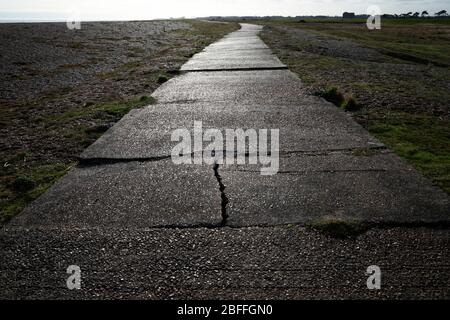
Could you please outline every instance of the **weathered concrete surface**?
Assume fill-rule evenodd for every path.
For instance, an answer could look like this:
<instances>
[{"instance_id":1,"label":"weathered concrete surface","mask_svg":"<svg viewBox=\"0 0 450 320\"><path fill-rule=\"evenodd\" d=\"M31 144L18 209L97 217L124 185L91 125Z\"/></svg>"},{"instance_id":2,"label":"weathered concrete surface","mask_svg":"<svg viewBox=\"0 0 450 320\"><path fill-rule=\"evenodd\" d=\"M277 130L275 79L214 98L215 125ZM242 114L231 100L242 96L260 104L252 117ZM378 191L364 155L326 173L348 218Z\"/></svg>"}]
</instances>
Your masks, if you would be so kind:
<instances>
[{"instance_id":1,"label":"weathered concrete surface","mask_svg":"<svg viewBox=\"0 0 450 320\"><path fill-rule=\"evenodd\" d=\"M236 104L248 104L259 105L263 104L276 106L281 105L309 105L309 103L313 103L319 98L307 96L303 88L303 85L295 74L287 70L261 70L257 71L212 72L188 73L170 80L154 92L153 96L161 103L184 102L207 102L211 103L220 102L226 102L232 107Z\"/></svg>"},{"instance_id":2,"label":"weathered concrete surface","mask_svg":"<svg viewBox=\"0 0 450 320\"><path fill-rule=\"evenodd\" d=\"M232 33L223 39L209 46L206 50L199 54L195 55L180 69L183 71L217 70L255 69L268 68L266 69L285 68L287 67L275 56L271 52L261 39L257 35L262 28L260 27L256 28L247 24L243 24L241 30Z\"/></svg>"},{"instance_id":3,"label":"weathered concrete surface","mask_svg":"<svg viewBox=\"0 0 450 320\"><path fill-rule=\"evenodd\" d=\"M328 155L295 155L280 158L280 172L272 176L262 176L258 166L235 166L233 171L224 167L221 174L229 200L228 212L230 216L228 226L263 225L297 223L309 223L323 219L359 221L368 223L391 224L426 223L447 222L450 203L448 197L442 190L433 186L419 174L405 165L393 154L385 154L369 157L355 156L336 152Z\"/></svg>"},{"instance_id":4,"label":"weathered concrete surface","mask_svg":"<svg viewBox=\"0 0 450 320\"><path fill-rule=\"evenodd\" d=\"M171 155L171 150L179 141L171 141L171 135L175 129L185 128L191 131L193 136L194 121L202 121L203 129L214 128L224 130L228 128L257 129L280 129L280 151L320 151L338 149L383 147L383 145L371 136L343 112L321 100L310 100L308 105L277 106L263 105L246 105L222 103L158 104L129 114L91 146L80 156L84 159L96 158L125 159L146 159Z\"/></svg>"},{"instance_id":5,"label":"weathered concrete surface","mask_svg":"<svg viewBox=\"0 0 450 320\"><path fill-rule=\"evenodd\" d=\"M370 157L355 156L348 152L333 152L329 154L299 154L283 155L280 159L280 172L272 176L261 176L259 165L241 165L221 166L219 172L226 187L228 220L226 225L234 227L306 223L311 223L321 219L343 219L382 224L435 223L447 221L449 203L447 195L424 179L392 154L381 154ZM212 165L174 165L169 158L160 161L119 163L77 168L62 179L43 196L36 201L17 219L12 222L11 226L34 227L86 228L93 227L172 227L220 227L222 219L219 187Z\"/></svg>"},{"instance_id":6,"label":"weathered concrete surface","mask_svg":"<svg viewBox=\"0 0 450 320\"><path fill-rule=\"evenodd\" d=\"M307 96L299 79L287 70L281 70L265 44L257 37L259 26L243 25L243 29L210 46L184 66L184 70L239 69L251 68L246 71L191 72L171 80L153 94L160 103L138 110L134 110L82 154L83 165L74 169L0 232L0 298L138 298L147 299L206 298L256 298L449 298L449 229L437 230L430 227L442 223L449 225L449 197L388 151L341 110L316 97ZM184 127L192 130L193 120L203 122L204 128L280 129L280 173L274 176L260 176L260 165L221 165L216 172L211 165L174 165L169 157L173 144L170 140L172 130ZM335 239L301 226L322 218L370 222L387 229L373 229L355 239ZM66 290L66 270L69 265L79 265L82 270L82 291ZM368 265L379 265L382 271L382 291L369 291L366 286ZM428 228L391 228L396 225L424 225ZM224 204L229 217L225 227L221 226ZM217 173L225 187L221 194ZM252 56L259 65L251 64Z\"/></svg>"},{"instance_id":7,"label":"weathered concrete surface","mask_svg":"<svg viewBox=\"0 0 450 320\"><path fill-rule=\"evenodd\" d=\"M214 173L212 166L175 166L170 159L142 163L136 162L109 164L76 168L58 182L44 195L37 200L9 225L15 226L30 227L76 228L103 227L131 228L200 226L205 225L219 226L222 220L219 188Z\"/></svg>"},{"instance_id":8,"label":"weathered concrete surface","mask_svg":"<svg viewBox=\"0 0 450 320\"><path fill-rule=\"evenodd\" d=\"M215 52L210 52L206 55L199 56L195 56L187 63L182 67L181 71L190 71L213 70L234 70L268 68L266 69L275 68L286 68L286 66L279 61L279 59L271 54L265 54L266 51L256 51L247 54L247 56L243 55L229 54L223 53L216 57Z\"/></svg>"}]
</instances>

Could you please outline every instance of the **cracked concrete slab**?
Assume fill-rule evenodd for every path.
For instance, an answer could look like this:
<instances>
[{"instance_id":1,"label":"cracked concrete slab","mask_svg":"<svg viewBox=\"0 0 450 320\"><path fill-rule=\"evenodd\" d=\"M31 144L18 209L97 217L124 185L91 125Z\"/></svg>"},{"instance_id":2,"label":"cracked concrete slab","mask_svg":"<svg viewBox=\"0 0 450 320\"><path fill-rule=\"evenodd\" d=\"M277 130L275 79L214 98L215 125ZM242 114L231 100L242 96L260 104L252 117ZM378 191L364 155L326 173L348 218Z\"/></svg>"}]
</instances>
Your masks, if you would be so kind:
<instances>
[{"instance_id":1,"label":"cracked concrete slab","mask_svg":"<svg viewBox=\"0 0 450 320\"><path fill-rule=\"evenodd\" d=\"M108 164L76 168L60 180L8 225L25 228L36 227L55 228L95 228L99 227L132 228L142 228L159 226L169 226L218 225L221 221L220 191L211 166L175 166L169 159L155 162L135 162Z\"/></svg>"},{"instance_id":2,"label":"cracked concrete slab","mask_svg":"<svg viewBox=\"0 0 450 320\"><path fill-rule=\"evenodd\" d=\"M406 173L415 170L405 163L396 155L386 149L363 150L358 148L353 150L327 151L295 152L281 155L279 166L279 173L287 173L300 174L303 172L340 172L351 171L355 172L360 171L402 171ZM235 165L227 165L222 169L229 171L252 172L260 172L261 164L252 165L248 164L244 165ZM361 151L371 152L370 156L358 155Z\"/></svg>"},{"instance_id":3,"label":"cracked concrete slab","mask_svg":"<svg viewBox=\"0 0 450 320\"><path fill-rule=\"evenodd\" d=\"M309 104L317 104L318 98L309 96L306 93L303 85L296 75L287 70L261 70L257 71L209 72L188 73L172 79L156 90L152 95L157 99L159 103L186 102L229 102L231 108L235 104L252 104L256 105L269 104L274 106L296 104L302 105Z\"/></svg>"},{"instance_id":4,"label":"cracked concrete slab","mask_svg":"<svg viewBox=\"0 0 450 320\"><path fill-rule=\"evenodd\" d=\"M242 128L243 130L252 129L280 129L280 151L317 151L333 149L364 148L371 148L384 146L373 138L360 126L342 111L329 104L317 99L315 105L311 104L300 106L247 105L220 103L160 104L150 106L126 116L92 145L83 152L81 159L105 158L112 159L144 159L171 155L171 151L178 141L172 142L171 135L174 130L184 128L193 131L194 121L202 121L204 129L212 128L221 130Z\"/></svg>"},{"instance_id":5,"label":"cracked concrete slab","mask_svg":"<svg viewBox=\"0 0 450 320\"><path fill-rule=\"evenodd\" d=\"M228 225L235 226L264 225L294 223L309 223L325 218L386 224L404 224L437 223L449 221L450 203L449 197L440 189L434 186L413 169L402 162L398 157L391 154L383 154L367 157L335 152L328 155L294 155L280 158L280 173L272 176L262 176L257 166L222 166L221 174L229 201L228 208Z\"/></svg>"}]
</instances>

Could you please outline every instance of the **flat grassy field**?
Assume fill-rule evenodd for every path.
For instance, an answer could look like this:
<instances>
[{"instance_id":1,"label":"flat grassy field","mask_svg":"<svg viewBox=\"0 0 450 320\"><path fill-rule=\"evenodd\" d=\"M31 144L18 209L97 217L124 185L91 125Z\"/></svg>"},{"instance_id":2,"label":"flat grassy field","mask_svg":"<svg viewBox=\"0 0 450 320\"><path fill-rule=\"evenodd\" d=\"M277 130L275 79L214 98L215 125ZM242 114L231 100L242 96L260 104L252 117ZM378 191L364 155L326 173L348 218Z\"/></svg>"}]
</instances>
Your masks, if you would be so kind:
<instances>
[{"instance_id":1,"label":"flat grassy field","mask_svg":"<svg viewBox=\"0 0 450 320\"><path fill-rule=\"evenodd\" d=\"M2 161L0 168L0 226L22 211L24 207L41 194L72 167L77 164L77 156L130 110L154 103L150 95L159 85L175 75L182 64L206 46L240 27L235 23L212 23L194 20L172 20L168 21L116 22L103 22L83 23L81 30L68 30L64 23L0 24L0 54L2 61L0 68L0 111L2 115L0 122L0 154Z\"/></svg>"},{"instance_id":2,"label":"flat grassy field","mask_svg":"<svg viewBox=\"0 0 450 320\"><path fill-rule=\"evenodd\" d=\"M306 20L302 22L284 19L277 21L257 21L265 26L261 37L291 70L298 74L308 88L311 94L321 95L351 113L356 120L406 161L414 166L438 186L450 194L450 19L382 19L382 30L368 30L364 20L350 19Z\"/></svg>"},{"instance_id":3,"label":"flat grassy field","mask_svg":"<svg viewBox=\"0 0 450 320\"><path fill-rule=\"evenodd\" d=\"M377 49L385 54L403 59L426 64L429 63L450 67L450 19L431 19L421 23L414 23L415 19L384 19L382 22L382 29L371 32L366 28L365 21L354 23L337 22L333 23L305 23L304 28L321 32L340 38L345 38L350 39L365 46Z\"/></svg>"}]
</instances>

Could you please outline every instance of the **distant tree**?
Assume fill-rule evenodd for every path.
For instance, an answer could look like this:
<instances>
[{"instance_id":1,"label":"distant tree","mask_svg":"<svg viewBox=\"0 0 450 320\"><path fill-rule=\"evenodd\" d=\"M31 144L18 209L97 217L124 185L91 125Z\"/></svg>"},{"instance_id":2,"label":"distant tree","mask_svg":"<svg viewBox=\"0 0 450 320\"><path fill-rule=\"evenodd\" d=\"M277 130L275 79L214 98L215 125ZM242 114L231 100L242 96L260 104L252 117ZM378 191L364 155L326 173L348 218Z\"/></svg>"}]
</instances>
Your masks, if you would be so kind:
<instances>
[{"instance_id":1,"label":"distant tree","mask_svg":"<svg viewBox=\"0 0 450 320\"><path fill-rule=\"evenodd\" d=\"M425 17L429 15L430 14L426 11L423 11L421 14L422 17Z\"/></svg>"},{"instance_id":2,"label":"distant tree","mask_svg":"<svg viewBox=\"0 0 450 320\"><path fill-rule=\"evenodd\" d=\"M447 12L446 10L442 10L436 13L435 14L435 15L440 17L441 16L447 16Z\"/></svg>"},{"instance_id":3,"label":"distant tree","mask_svg":"<svg viewBox=\"0 0 450 320\"><path fill-rule=\"evenodd\" d=\"M419 12L415 12L412 16L415 17L417 17L421 14Z\"/></svg>"},{"instance_id":4,"label":"distant tree","mask_svg":"<svg viewBox=\"0 0 450 320\"><path fill-rule=\"evenodd\" d=\"M355 13L351 12L344 12L343 14L343 18L355 18Z\"/></svg>"}]
</instances>

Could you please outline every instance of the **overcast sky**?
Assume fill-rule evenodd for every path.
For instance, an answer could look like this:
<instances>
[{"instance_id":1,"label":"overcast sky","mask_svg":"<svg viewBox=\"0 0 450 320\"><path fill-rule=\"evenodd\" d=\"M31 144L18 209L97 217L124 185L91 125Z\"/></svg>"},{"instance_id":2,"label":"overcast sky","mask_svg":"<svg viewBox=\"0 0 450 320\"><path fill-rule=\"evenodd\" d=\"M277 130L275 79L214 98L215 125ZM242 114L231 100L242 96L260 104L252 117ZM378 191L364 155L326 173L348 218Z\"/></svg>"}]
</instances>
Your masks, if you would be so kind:
<instances>
[{"instance_id":1,"label":"overcast sky","mask_svg":"<svg viewBox=\"0 0 450 320\"><path fill-rule=\"evenodd\" d=\"M229 0L84 0L0 0L0 20L65 20L75 12L79 12L81 20L112 20L149 19L179 17L197 17L219 15L225 16L236 15L240 16L247 15L282 15L286 16L307 15L340 15L345 11L360 13L366 13L368 6L373 5L378 5L383 13L397 13L428 10L430 14L444 9L450 11L450 2L446 0L378 0L369 1L359 0Z\"/></svg>"}]
</instances>

